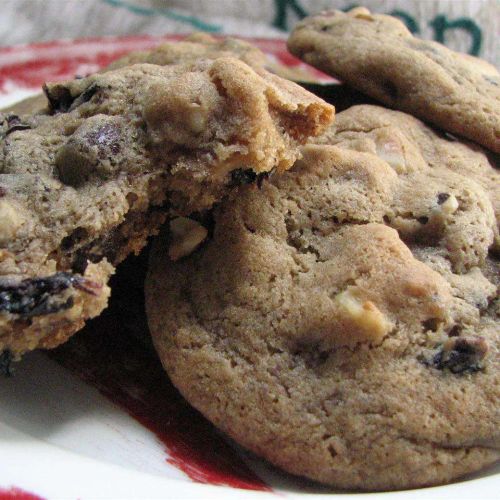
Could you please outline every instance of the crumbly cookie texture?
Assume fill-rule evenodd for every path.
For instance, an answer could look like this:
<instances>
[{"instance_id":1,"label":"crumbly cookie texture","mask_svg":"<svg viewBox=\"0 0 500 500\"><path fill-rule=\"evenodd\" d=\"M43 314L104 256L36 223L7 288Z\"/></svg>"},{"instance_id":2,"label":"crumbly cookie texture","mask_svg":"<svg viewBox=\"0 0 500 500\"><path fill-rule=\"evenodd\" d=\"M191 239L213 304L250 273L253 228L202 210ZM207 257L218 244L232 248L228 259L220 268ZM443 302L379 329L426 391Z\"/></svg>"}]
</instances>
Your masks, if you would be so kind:
<instances>
[{"instance_id":1,"label":"crumbly cookie texture","mask_svg":"<svg viewBox=\"0 0 500 500\"><path fill-rule=\"evenodd\" d=\"M358 106L337 115L335 129L321 139L325 144L303 146L303 157L293 169L258 186L244 186L214 209L213 235L190 255L173 262L168 256L171 235L165 234L154 245L146 286L147 317L157 351L174 384L195 407L238 442L286 470L336 487L383 490L441 484L500 459L499 286L500 264L493 245L497 229L490 189L500 186L498 174L484 154L458 142L444 140L413 117L374 106Z\"/></svg>"},{"instance_id":2,"label":"crumbly cookie texture","mask_svg":"<svg viewBox=\"0 0 500 500\"><path fill-rule=\"evenodd\" d=\"M334 108L294 84L261 70L257 72L234 57L165 66L139 64L65 83L47 84L45 90L52 113L29 116L2 114L0 154L0 350L9 350L15 357L35 347L53 347L81 327L86 319L96 315L105 307L109 293L106 283L115 265L131 252L137 253L168 215L181 215L209 208L237 183L250 181L272 170L283 171L290 167L299 155L299 144L323 131L333 118Z\"/></svg>"},{"instance_id":3,"label":"crumbly cookie texture","mask_svg":"<svg viewBox=\"0 0 500 500\"><path fill-rule=\"evenodd\" d=\"M306 62L342 80L388 106L408 112L449 132L461 135L481 144L495 152L500 152L500 75L493 66L474 57L454 52L440 44L415 38L401 21L391 16L372 14L365 8L356 8L346 13L338 11L328 11L305 19L297 24L288 41L290 51Z\"/></svg>"}]
</instances>

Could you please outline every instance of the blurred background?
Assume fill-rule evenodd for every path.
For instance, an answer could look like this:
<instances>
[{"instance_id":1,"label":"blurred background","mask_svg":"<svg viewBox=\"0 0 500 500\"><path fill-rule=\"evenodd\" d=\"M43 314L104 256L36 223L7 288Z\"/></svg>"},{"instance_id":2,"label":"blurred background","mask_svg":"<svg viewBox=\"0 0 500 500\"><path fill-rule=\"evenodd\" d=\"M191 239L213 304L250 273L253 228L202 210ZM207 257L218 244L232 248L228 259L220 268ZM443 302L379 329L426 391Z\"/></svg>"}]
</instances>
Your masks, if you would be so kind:
<instances>
[{"instance_id":1,"label":"blurred background","mask_svg":"<svg viewBox=\"0 0 500 500\"><path fill-rule=\"evenodd\" d=\"M0 0L1 13L0 22L0 46L65 38L75 38L111 35L185 33L193 30L258 37L286 37L287 33L301 17L329 8L348 9L358 5L368 6L373 12L393 14L402 19L412 32L423 38L437 40L453 49L480 56L499 66L498 40L500 33L500 0L366 0L358 2L353 0Z\"/></svg>"}]
</instances>

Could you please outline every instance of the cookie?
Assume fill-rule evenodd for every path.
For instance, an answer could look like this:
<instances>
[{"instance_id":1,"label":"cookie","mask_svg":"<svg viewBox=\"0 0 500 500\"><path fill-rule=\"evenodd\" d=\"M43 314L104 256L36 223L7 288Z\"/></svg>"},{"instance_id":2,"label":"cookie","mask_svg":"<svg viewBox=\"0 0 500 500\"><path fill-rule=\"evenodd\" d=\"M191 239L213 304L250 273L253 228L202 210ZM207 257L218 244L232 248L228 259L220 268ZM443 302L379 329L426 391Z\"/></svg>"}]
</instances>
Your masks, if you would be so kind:
<instances>
[{"instance_id":1,"label":"cookie","mask_svg":"<svg viewBox=\"0 0 500 500\"><path fill-rule=\"evenodd\" d=\"M249 43L239 39L228 37L218 39L206 33L194 33L177 42L166 42L150 50L131 52L111 63L104 71L111 70L134 64L143 63L155 64L160 66L196 61L202 59L213 59L221 57L234 57L255 68L263 68L268 61L266 55L256 47Z\"/></svg>"},{"instance_id":2,"label":"cookie","mask_svg":"<svg viewBox=\"0 0 500 500\"><path fill-rule=\"evenodd\" d=\"M221 57L231 57L236 58L255 68L264 68L270 65L266 55L253 45L238 39L226 38L218 40L206 33L195 33L177 42L166 42L155 48L145 51L134 51L120 58L103 68L100 72L110 71L134 64L145 63L161 65L161 66L174 64L194 62L201 59L215 59ZM42 93L22 100L1 110L5 113L12 113L17 115L38 113L47 111L47 100L45 94Z\"/></svg>"},{"instance_id":3,"label":"cookie","mask_svg":"<svg viewBox=\"0 0 500 500\"><path fill-rule=\"evenodd\" d=\"M0 113L8 114L21 115L30 115L47 112L47 105L48 105L46 97L43 93L38 94L24 99L4 108L0 109Z\"/></svg>"},{"instance_id":4,"label":"cookie","mask_svg":"<svg viewBox=\"0 0 500 500\"><path fill-rule=\"evenodd\" d=\"M461 143L442 138L418 120L402 113L368 105L353 107L337 115L335 129L318 144L304 145L302 159L289 171L257 186L242 186L215 209L207 240L174 262L168 254L177 241L166 231L154 244L146 284L146 306L152 338L167 373L186 399L223 431L244 446L286 470L342 489L387 490L441 484L482 468L500 458L499 298L500 264L493 247L498 230L490 190L499 177L483 153Z\"/></svg>"},{"instance_id":5,"label":"cookie","mask_svg":"<svg viewBox=\"0 0 500 500\"><path fill-rule=\"evenodd\" d=\"M306 62L336 77L388 106L408 112L449 132L463 136L485 146L496 153L500 152L500 76L496 68L477 58L455 52L438 43L415 38L400 20L386 15L371 14L366 8L356 8L346 13L339 11L328 11L305 19L297 24L288 41L289 48L292 53Z\"/></svg>"},{"instance_id":6,"label":"cookie","mask_svg":"<svg viewBox=\"0 0 500 500\"><path fill-rule=\"evenodd\" d=\"M111 63L104 71L138 63L147 63L165 65L202 59L212 59L220 57L235 57L255 68L262 68L283 78L295 81L314 82L318 80L307 68L286 66L274 58L267 55L250 43L240 39L230 37L216 38L206 33L194 33L177 42L165 42L151 50L132 52Z\"/></svg>"},{"instance_id":7,"label":"cookie","mask_svg":"<svg viewBox=\"0 0 500 500\"><path fill-rule=\"evenodd\" d=\"M257 71L233 57L167 66L139 64L64 83L46 84L45 89L51 113L29 116L3 115L1 119L0 194L0 349L15 357L37 347L54 347L80 328L85 320L96 315L105 307L109 293L107 281L115 266L128 254L138 252L167 216L205 210L237 184L252 181L272 170L282 171L291 166L299 154L298 146L310 136L320 134L333 119L333 107L294 84L261 70Z\"/></svg>"}]
</instances>

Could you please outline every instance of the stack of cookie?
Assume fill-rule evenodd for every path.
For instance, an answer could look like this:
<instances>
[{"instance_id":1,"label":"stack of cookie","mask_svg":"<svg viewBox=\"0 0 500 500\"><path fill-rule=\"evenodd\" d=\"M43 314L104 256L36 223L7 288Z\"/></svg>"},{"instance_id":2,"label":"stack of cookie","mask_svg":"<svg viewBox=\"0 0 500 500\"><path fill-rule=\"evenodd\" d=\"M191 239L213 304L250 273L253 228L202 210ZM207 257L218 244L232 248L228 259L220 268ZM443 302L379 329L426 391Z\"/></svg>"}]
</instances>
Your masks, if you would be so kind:
<instances>
[{"instance_id":1,"label":"stack of cookie","mask_svg":"<svg viewBox=\"0 0 500 500\"><path fill-rule=\"evenodd\" d=\"M149 326L158 355L173 382L192 405L239 443L287 471L340 488L382 490L440 484L481 468L500 458L499 301L500 269L500 173L496 164L500 150L500 77L494 68L480 60L457 54L438 44L415 39L400 21L359 8L346 13L329 12L301 21L289 39L289 51L385 105L355 105L333 117L333 107L290 82L268 73L261 53L243 42L198 37L146 53L131 55L103 73L63 84L45 86L49 109L31 116L5 115L0 180L0 339L4 358L61 343L106 306L109 276L128 253L140 251L149 235L160 233L153 243L145 289Z\"/></svg>"}]
</instances>

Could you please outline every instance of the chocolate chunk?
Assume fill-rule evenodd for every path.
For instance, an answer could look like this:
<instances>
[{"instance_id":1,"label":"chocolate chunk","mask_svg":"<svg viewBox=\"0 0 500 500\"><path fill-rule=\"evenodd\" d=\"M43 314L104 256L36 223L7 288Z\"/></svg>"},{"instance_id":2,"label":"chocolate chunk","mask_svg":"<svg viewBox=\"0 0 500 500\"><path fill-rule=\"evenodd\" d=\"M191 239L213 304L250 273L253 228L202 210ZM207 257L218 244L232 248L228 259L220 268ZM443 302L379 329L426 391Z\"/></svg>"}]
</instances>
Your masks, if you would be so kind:
<instances>
[{"instance_id":1,"label":"chocolate chunk","mask_svg":"<svg viewBox=\"0 0 500 500\"><path fill-rule=\"evenodd\" d=\"M18 115L13 114L9 114L5 119L6 125L6 131L0 134L0 138L3 138L15 131L22 130L30 129L31 125L22 122Z\"/></svg>"},{"instance_id":2,"label":"chocolate chunk","mask_svg":"<svg viewBox=\"0 0 500 500\"><path fill-rule=\"evenodd\" d=\"M430 331L437 332L442 321L440 318L428 318L422 322L422 325L424 329L424 331Z\"/></svg>"},{"instance_id":3,"label":"chocolate chunk","mask_svg":"<svg viewBox=\"0 0 500 500\"><path fill-rule=\"evenodd\" d=\"M257 174L251 169L244 169L240 168L235 170L231 172L231 186L235 186L253 183L257 178Z\"/></svg>"},{"instance_id":4,"label":"chocolate chunk","mask_svg":"<svg viewBox=\"0 0 500 500\"><path fill-rule=\"evenodd\" d=\"M418 217L417 220L420 224L424 225L428 223L429 219L427 216L420 216L422 217Z\"/></svg>"},{"instance_id":5,"label":"chocolate chunk","mask_svg":"<svg viewBox=\"0 0 500 500\"><path fill-rule=\"evenodd\" d=\"M32 127L28 124L24 123L18 123L14 125L10 127L9 127L5 133L5 136L7 136L11 133L15 131L24 130L30 129Z\"/></svg>"},{"instance_id":6,"label":"chocolate chunk","mask_svg":"<svg viewBox=\"0 0 500 500\"><path fill-rule=\"evenodd\" d=\"M446 193L438 193L437 197L437 201L439 205L443 204L450 196L450 194Z\"/></svg>"},{"instance_id":7,"label":"chocolate chunk","mask_svg":"<svg viewBox=\"0 0 500 500\"><path fill-rule=\"evenodd\" d=\"M8 377L12 375L12 355L10 351L8 350L4 350L0 355L0 375L4 375L4 376Z\"/></svg>"},{"instance_id":8,"label":"chocolate chunk","mask_svg":"<svg viewBox=\"0 0 500 500\"><path fill-rule=\"evenodd\" d=\"M65 237L61 241L61 249L65 251L73 249L74 246L77 245L88 237L88 232L85 228L81 227L77 227L76 229L71 232L72 233Z\"/></svg>"},{"instance_id":9,"label":"chocolate chunk","mask_svg":"<svg viewBox=\"0 0 500 500\"><path fill-rule=\"evenodd\" d=\"M429 358L422 356L419 360L427 366L430 366L439 370L448 370L455 374L471 373L479 371L483 369L482 361L487 353L488 346L483 337L452 337L437 349L435 353Z\"/></svg>"},{"instance_id":10,"label":"chocolate chunk","mask_svg":"<svg viewBox=\"0 0 500 500\"><path fill-rule=\"evenodd\" d=\"M44 85L43 90L49 102L51 111L56 112L67 112L71 111L80 105L90 100L95 94L99 88L97 84L93 83L78 96L73 96L68 88L61 85Z\"/></svg>"},{"instance_id":11,"label":"chocolate chunk","mask_svg":"<svg viewBox=\"0 0 500 500\"><path fill-rule=\"evenodd\" d=\"M65 272L60 272L53 275L41 278L27 279L14 284L10 282L0 282L0 312L5 312L13 314L17 314L25 318L52 313L67 309L73 306L73 298L70 297L64 300L58 296L65 290L73 286L89 293L95 293L96 285L81 277Z\"/></svg>"},{"instance_id":12,"label":"chocolate chunk","mask_svg":"<svg viewBox=\"0 0 500 500\"><path fill-rule=\"evenodd\" d=\"M78 143L71 140L60 148L55 157L55 162L59 175L60 180L68 186L77 187L85 182L95 168L94 162L91 154L87 148L83 147Z\"/></svg>"},{"instance_id":13,"label":"chocolate chunk","mask_svg":"<svg viewBox=\"0 0 500 500\"><path fill-rule=\"evenodd\" d=\"M449 337L456 337L460 335L461 327L460 325L454 325L447 333Z\"/></svg>"},{"instance_id":14,"label":"chocolate chunk","mask_svg":"<svg viewBox=\"0 0 500 500\"><path fill-rule=\"evenodd\" d=\"M268 172L264 172L257 175L257 185L259 189L261 189L264 181L267 180L274 174L275 170L276 169L272 169L272 170Z\"/></svg>"},{"instance_id":15,"label":"chocolate chunk","mask_svg":"<svg viewBox=\"0 0 500 500\"><path fill-rule=\"evenodd\" d=\"M90 120L84 125L77 129L67 143L60 147L55 157L55 162L59 175L60 180L65 184L76 188L85 183L91 175L96 174L104 179L108 178L113 174L115 163L109 160L121 151L122 127L120 120L113 117L107 117L103 119Z\"/></svg>"},{"instance_id":16,"label":"chocolate chunk","mask_svg":"<svg viewBox=\"0 0 500 500\"><path fill-rule=\"evenodd\" d=\"M43 85L43 90L49 102L49 107L52 112L68 112L74 100L74 98L71 94L68 88L60 85L49 86L46 84Z\"/></svg>"},{"instance_id":17,"label":"chocolate chunk","mask_svg":"<svg viewBox=\"0 0 500 500\"><path fill-rule=\"evenodd\" d=\"M21 122L19 115L11 114L6 117L6 119L8 127L14 126L15 125Z\"/></svg>"},{"instance_id":18,"label":"chocolate chunk","mask_svg":"<svg viewBox=\"0 0 500 500\"><path fill-rule=\"evenodd\" d=\"M120 136L121 138L120 130L116 123L108 123L103 126L87 134L85 137L89 145L97 146L99 151L98 156L102 159L106 157L110 154L115 155L119 153L120 149Z\"/></svg>"},{"instance_id":19,"label":"chocolate chunk","mask_svg":"<svg viewBox=\"0 0 500 500\"><path fill-rule=\"evenodd\" d=\"M95 83L93 83L86 89L74 100L69 109L69 111L71 111L82 104L89 101L96 93L99 89L98 85Z\"/></svg>"}]
</instances>

